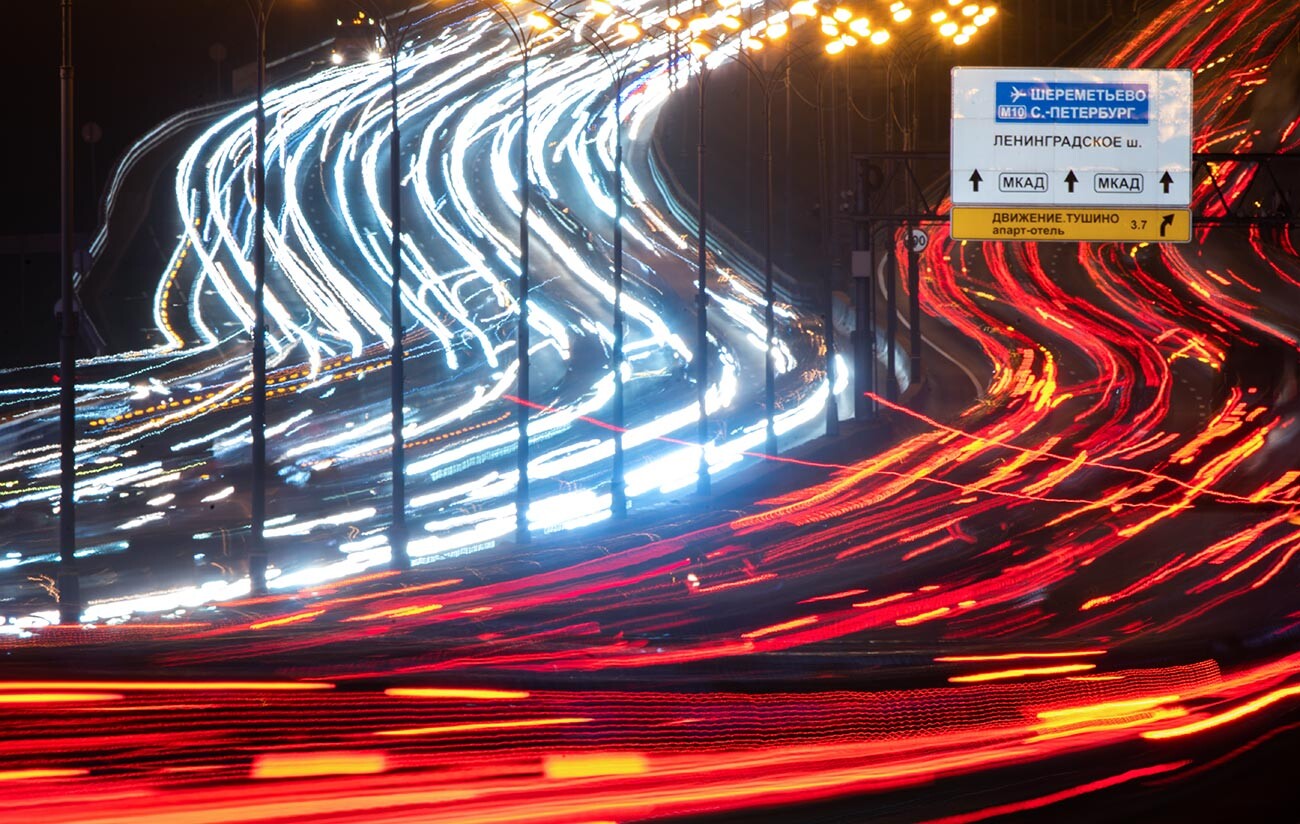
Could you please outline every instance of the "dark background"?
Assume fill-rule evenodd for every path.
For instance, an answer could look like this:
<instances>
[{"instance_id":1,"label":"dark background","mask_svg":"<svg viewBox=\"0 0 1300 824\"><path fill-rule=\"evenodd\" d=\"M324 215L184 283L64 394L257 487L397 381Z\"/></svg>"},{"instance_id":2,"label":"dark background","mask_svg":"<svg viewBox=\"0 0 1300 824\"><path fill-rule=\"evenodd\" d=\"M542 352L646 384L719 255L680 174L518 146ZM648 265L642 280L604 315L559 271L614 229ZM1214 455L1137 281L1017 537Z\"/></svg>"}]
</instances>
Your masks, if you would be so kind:
<instances>
[{"instance_id":1,"label":"dark background","mask_svg":"<svg viewBox=\"0 0 1300 824\"><path fill-rule=\"evenodd\" d=\"M244 0L73 0L74 131L76 248L87 249L99 226L101 192L121 154L160 121L184 109L232 98L232 74L244 67L246 77L256 56L255 25ZM52 307L58 296L60 193L60 0L3 3L3 24L8 34L0 59L6 99L0 142L6 166L0 191L0 283L4 284L7 305L0 309L0 367L53 361L58 355ZM268 62L332 38L336 18L354 13L346 0L277 0L268 26ZM81 134L87 122L99 125L103 138L91 146ZM219 65L209 54L215 43L224 47L226 57Z\"/></svg>"},{"instance_id":2,"label":"dark background","mask_svg":"<svg viewBox=\"0 0 1300 824\"><path fill-rule=\"evenodd\" d=\"M183 109L230 97L232 70L255 60L255 29L244 0L73 0L77 208L77 229L91 233L98 224L97 204L100 190L120 154L159 121ZM5 3L4 23L11 35L0 55L9 111L15 116L4 127L4 152L9 170L0 207L0 235L59 231L59 126L60 4L58 0ZM268 61L331 38L336 18L347 4L333 0L278 0L268 30ZM93 147L81 138L81 128L90 121L101 125L103 139ZM219 42L228 54L220 66L210 58L209 49Z\"/></svg>"}]
</instances>

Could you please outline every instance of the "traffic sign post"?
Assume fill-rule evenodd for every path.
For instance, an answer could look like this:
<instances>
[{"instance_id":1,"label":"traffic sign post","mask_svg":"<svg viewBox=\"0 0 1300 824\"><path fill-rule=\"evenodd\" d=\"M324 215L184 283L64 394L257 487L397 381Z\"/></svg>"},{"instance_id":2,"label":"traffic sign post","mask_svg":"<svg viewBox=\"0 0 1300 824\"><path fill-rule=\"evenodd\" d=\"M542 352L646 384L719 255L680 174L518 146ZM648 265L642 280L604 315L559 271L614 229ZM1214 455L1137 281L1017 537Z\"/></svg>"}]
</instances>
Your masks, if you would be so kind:
<instances>
[{"instance_id":1,"label":"traffic sign post","mask_svg":"<svg viewBox=\"0 0 1300 824\"><path fill-rule=\"evenodd\" d=\"M951 161L952 235L953 239L1187 242L1190 237L1192 79L1189 70L1014 69L954 68Z\"/></svg>"}]
</instances>

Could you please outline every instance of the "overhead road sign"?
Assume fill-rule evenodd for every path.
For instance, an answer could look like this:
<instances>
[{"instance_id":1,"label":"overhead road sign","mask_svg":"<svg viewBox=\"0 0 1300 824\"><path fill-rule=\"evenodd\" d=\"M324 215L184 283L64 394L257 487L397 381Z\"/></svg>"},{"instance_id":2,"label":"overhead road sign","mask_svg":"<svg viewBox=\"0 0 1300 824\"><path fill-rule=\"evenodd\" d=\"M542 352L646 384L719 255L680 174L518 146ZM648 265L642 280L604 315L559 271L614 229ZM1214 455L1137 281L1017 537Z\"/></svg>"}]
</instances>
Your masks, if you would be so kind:
<instances>
[{"instance_id":1,"label":"overhead road sign","mask_svg":"<svg viewBox=\"0 0 1300 824\"><path fill-rule=\"evenodd\" d=\"M981 205L1054 206L1070 208L1086 206L1185 208L1190 204L1192 164L1192 76L1189 70L1015 69L957 68L953 70L951 177L953 206Z\"/></svg>"},{"instance_id":2,"label":"overhead road sign","mask_svg":"<svg viewBox=\"0 0 1300 824\"><path fill-rule=\"evenodd\" d=\"M1169 209L1087 208L1073 209L1034 207L1000 206L996 207L954 207L951 214L951 237L956 240L1022 241L1129 242L1188 242L1191 238L1191 211L1186 209Z\"/></svg>"}]
</instances>

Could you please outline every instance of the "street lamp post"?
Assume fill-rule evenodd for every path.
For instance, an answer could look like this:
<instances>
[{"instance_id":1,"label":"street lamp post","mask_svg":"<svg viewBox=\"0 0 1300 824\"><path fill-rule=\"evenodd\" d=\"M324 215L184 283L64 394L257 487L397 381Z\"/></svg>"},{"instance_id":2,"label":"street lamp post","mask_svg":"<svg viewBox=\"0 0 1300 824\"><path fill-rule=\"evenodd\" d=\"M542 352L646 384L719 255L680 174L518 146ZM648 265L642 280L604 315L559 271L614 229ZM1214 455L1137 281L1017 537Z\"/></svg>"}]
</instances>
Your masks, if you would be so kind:
<instances>
[{"instance_id":1,"label":"street lamp post","mask_svg":"<svg viewBox=\"0 0 1300 824\"><path fill-rule=\"evenodd\" d=\"M76 562L75 479L75 349L79 311L73 285L73 194L73 127L72 0L61 0L61 165L60 274L61 296L59 316L60 332L60 505L58 599L60 623L69 624L79 623L81 615L80 581Z\"/></svg>"},{"instance_id":2,"label":"street lamp post","mask_svg":"<svg viewBox=\"0 0 1300 824\"><path fill-rule=\"evenodd\" d=\"M266 135L265 93L266 73L266 37L269 18L276 0L245 0L255 25L257 56L257 98L255 112L253 265L254 275L254 310L252 366L252 461L250 549L248 561L251 593L261 595L267 592L267 553L264 542L266 514L266 354L265 301L266 259L265 229L266 195L265 149Z\"/></svg>"},{"instance_id":3,"label":"street lamp post","mask_svg":"<svg viewBox=\"0 0 1300 824\"><path fill-rule=\"evenodd\" d=\"M530 284L529 261L529 221L531 194L531 181L528 169L529 105L529 61L538 34L554 27L550 6L542 3L533 3L540 8L525 14L509 3L498 4L483 0L482 5L499 19L507 29L519 50L522 65L521 128L517 158L519 181L520 219L518 307L516 416L517 432L516 543L528 544L531 538L528 522L530 499L528 463L530 459L528 429L530 406L530 371L529 296Z\"/></svg>"},{"instance_id":4,"label":"street lamp post","mask_svg":"<svg viewBox=\"0 0 1300 824\"><path fill-rule=\"evenodd\" d=\"M604 0L597 0L590 5L592 16L601 20L614 16L618 21L611 31L603 26L588 26L585 20L564 12L558 12L564 19L562 27L572 26L599 56L610 73L613 84L613 105L615 145L614 166L613 314L613 360L612 365L614 384L613 407L614 447L611 483L611 512L614 518L626 518L627 510L624 440L625 420L624 368L625 320L623 305L624 277L623 254L623 220L625 193L624 189L622 100L627 79L638 61L634 46L642 42L642 29L628 15Z\"/></svg>"},{"instance_id":5,"label":"street lamp post","mask_svg":"<svg viewBox=\"0 0 1300 824\"><path fill-rule=\"evenodd\" d=\"M404 414L405 358L403 338L404 327L401 292L402 274L402 214L401 207L402 163L399 100L398 62L403 43L413 26L418 7L402 1L398 10L385 8L379 0L362 0L362 4L379 28L389 66L390 88L390 192L389 207L391 226L390 260L391 298L390 314L391 318L390 356L391 376L390 393L392 450L391 465L391 518L389 536L391 551L391 567L396 571L410 568L408 545L409 537L406 514Z\"/></svg>"}]
</instances>

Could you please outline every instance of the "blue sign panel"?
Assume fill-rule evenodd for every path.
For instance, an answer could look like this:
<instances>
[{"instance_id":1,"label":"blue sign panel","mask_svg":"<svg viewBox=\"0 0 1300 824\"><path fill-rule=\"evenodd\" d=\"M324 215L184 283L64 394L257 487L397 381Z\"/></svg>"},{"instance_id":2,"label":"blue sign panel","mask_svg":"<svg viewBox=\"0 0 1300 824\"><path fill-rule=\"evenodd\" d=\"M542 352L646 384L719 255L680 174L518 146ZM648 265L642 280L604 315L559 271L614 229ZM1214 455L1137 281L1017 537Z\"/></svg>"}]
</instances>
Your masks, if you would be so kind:
<instances>
[{"instance_id":1,"label":"blue sign panel","mask_svg":"<svg viewBox=\"0 0 1300 824\"><path fill-rule=\"evenodd\" d=\"M996 121L1002 123L1145 125L1149 122L1150 92L1146 83L1068 82L1000 82L996 82Z\"/></svg>"}]
</instances>

